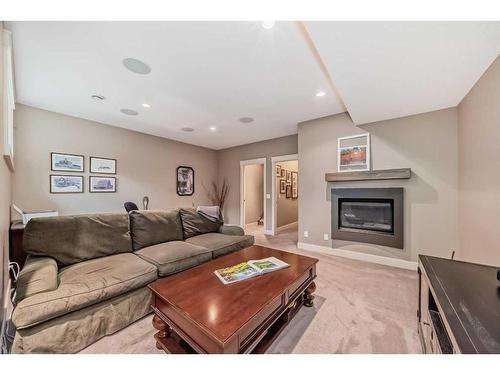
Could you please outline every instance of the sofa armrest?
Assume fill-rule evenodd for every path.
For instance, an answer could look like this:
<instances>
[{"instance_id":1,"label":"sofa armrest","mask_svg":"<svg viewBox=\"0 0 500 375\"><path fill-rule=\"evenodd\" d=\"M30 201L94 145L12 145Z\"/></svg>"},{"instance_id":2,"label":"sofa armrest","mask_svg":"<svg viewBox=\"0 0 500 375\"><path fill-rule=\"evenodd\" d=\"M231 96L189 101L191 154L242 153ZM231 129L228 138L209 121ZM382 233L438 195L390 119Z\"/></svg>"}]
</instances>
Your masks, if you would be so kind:
<instances>
[{"instance_id":1,"label":"sofa armrest","mask_svg":"<svg viewBox=\"0 0 500 375\"><path fill-rule=\"evenodd\" d=\"M22 301L24 299L39 293L51 291L57 289L59 283L58 280L58 267L55 259L49 257L39 256L28 256L28 257L24 266L20 273L16 283L16 290L15 303Z\"/></svg>"},{"instance_id":2,"label":"sofa armrest","mask_svg":"<svg viewBox=\"0 0 500 375\"><path fill-rule=\"evenodd\" d=\"M239 227L241 226L233 225L222 225L219 229L219 233L220 233L228 235L241 236L245 234L243 228Z\"/></svg>"}]
</instances>

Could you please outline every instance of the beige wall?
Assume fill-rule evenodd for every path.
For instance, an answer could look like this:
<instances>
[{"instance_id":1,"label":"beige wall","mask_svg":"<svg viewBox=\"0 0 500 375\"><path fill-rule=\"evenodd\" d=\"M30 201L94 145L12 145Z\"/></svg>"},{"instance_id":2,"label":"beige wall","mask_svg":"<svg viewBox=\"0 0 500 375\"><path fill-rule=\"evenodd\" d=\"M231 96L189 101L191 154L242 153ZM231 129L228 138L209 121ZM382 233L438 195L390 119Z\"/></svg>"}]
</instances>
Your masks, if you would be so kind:
<instances>
[{"instance_id":1,"label":"beige wall","mask_svg":"<svg viewBox=\"0 0 500 375\"><path fill-rule=\"evenodd\" d=\"M144 194L150 197L150 208L164 208L208 204L207 195L201 184L208 187L217 175L217 163L215 151L157 137L22 105L18 105L14 117L15 124L16 172L13 179L13 202L26 210L55 209L62 214L74 214L94 212L122 212L124 201L135 201L140 207ZM50 172L50 152L64 152L85 155L85 194L49 194L49 175L56 172ZM117 159L117 193L88 193L89 159L92 155ZM179 165L192 166L195 171L195 192L193 196L181 197L176 194L176 169Z\"/></svg>"},{"instance_id":2,"label":"beige wall","mask_svg":"<svg viewBox=\"0 0 500 375\"><path fill-rule=\"evenodd\" d=\"M10 223L10 213L11 185L11 174L3 158L0 161L0 294L0 322L2 322L4 313L3 309L4 303L3 299L4 295L4 289L7 285L8 277L8 231ZM3 31L3 22L0 21L0 149L3 149L4 138L3 119L3 61Z\"/></svg>"},{"instance_id":3,"label":"beige wall","mask_svg":"<svg viewBox=\"0 0 500 375\"><path fill-rule=\"evenodd\" d=\"M299 241L314 244L415 261L419 253L448 257L458 248L457 219L458 152L457 147L457 109L453 108L356 127L347 114L340 114L299 124ZM362 244L340 241L323 240L323 234L331 235L331 204L330 191L333 185L324 181L326 172L335 172L337 163L336 158L337 138L367 132L371 134L372 169L412 168L412 179L406 180L349 183L339 183L334 185L340 187L377 187L400 186L405 188L405 233L404 250L366 244ZM309 230L309 237L305 239L302 233Z\"/></svg>"},{"instance_id":4,"label":"beige wall","mask_svg":"<svg viewBox=\"0 0 500 375\"><path fill-rule=\"evenodd\" d=\"M280 185L279 181L282 179L277 177L276 186L277 191L276 192L277 202L276 200L277 212L276 211L277 219L277 228L288 224L294 223L298 221L298 199L286 198L286 194L280 194ZM279 165L283 168L287 170L298 172L298 160L293 160L289 161L285 161L277 163Z\"/></svg>"},{"instance_id":5,"label":"beige wall","mask_svg":"<svg viewBox=\"0 0 500 375\"><path fill-rule=\"evenodd\" d=\"M500 266L500 111L500 57L498 57L459 105L458 112L459 174L459 212L460 256L463 260Z\"/></svg>"},{"instance_id":6,"label":"beige wall","mask_svg":"<svg viewBox=\"0 0 500 375\"><path fill-rule=\"evenodd\" d=\"M231 187L224 210L225 221L232 224L239 224L240 220L240 161L266 157L267 161L266 166L266 194L271 194L271 157L297 153L297 134L265 141L239 146L217 151L219 182L226 178ZM266 219L265 226L267 230L271 230L271 199L266 199Z\"/></svg>"},{"instance_id":7,"label":"beige wall","mask_svg":"<svg viewBox=\"0 0 500 375\"><path fill-rule=\"evenodd\" d=\"M263 173L264 167L262 164L246 165L243 173L245 173L245 186L244 190L245 196L245 224L254 223L258 221L263 213L264 205L264 201L263 197L264 191L264 185Z\"/></svg>"}]
</instances>

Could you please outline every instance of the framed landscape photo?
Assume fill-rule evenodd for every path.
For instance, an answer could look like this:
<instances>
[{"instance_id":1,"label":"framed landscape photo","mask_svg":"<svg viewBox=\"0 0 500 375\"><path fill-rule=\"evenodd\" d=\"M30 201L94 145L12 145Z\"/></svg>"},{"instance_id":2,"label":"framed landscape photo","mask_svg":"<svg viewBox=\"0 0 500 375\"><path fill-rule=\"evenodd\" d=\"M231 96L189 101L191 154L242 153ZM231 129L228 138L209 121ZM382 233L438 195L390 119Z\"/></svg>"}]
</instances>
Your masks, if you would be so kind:
<instances>
[{"instance_id":1,"label":"framed landscape photo","mask_svg":"<svg viewBox=\"0 0 500 375\"><path fill-rule=\"evenodd\" d=\"M77 172L84 172L84 156L82 155L68 154L51 152L51 170L54 171Z\"/></svg>"},{"instance_id":2,"label":"framed landscape photo","mask_svg":"<svg viewBox=\"0 0 500 375\"><path fill-rule=\"evenodd\" d=\"M84 176L64 175L50 175L50 193L56 194L61 193L83 193Z\"/></svg>"},{"instance_id":3,"label":"framed landscape photo","mask_svg":"<svg viewBox=\"0 0 500 375\"><path fill-rule=\"evenodd\" d=\"M193 168L185 166L179 166L177 169L177 194L180 196L190 196L194 194L194 172Z\"/></svg>"},{"instance_id":4,"label":"framed landscape photo","mask_svg":"<svg viewBox=\"0 0 500 375\"><path fill-rule=\"evenodd\" d=\"M370 134L368 133L358 135L338 138L337 165L338 172L366 171L370 171Z\"/></svg>"},{"instance_id":5,"label":"framed landscape photo","mask_svg":"<svg viewBox=\"0 0 500 375\"><path fill-rule=\"evenodd\" d=\"M89 193L116 193L116 179L117 178L113 177L90 176L89 177Z\"/></svg>"},{"instance_id":6,"label":"framed landscape photo","mask_svg":"<svg viewBox=\"0 0 500 375\"><path fill-rule=\"evenodd\" d=\"M291 181L292 190L291 195L292 193L292 199L297 199L298 197L298 173L296 172L292 172L292 183Z\"/></svg>"},{"instance_id":7,"label":"framed landscape photo","mask_svg":"<svg viewBox=\"0 0 500 375\"><path fill-rule=\"evenodd\" d=\"M95 157L90 157L90 173L103 174L116 174L116 166L117 162L116 159L105 158Z\"/></svg>"},{"instance_id":8,"label":"framed landscape photo","mask_svg":"<svg viewBox=\"0 0 500 375\"><path fill-rule=\"evenodd\" d=\"M280 182L280 194L285 194L286 192L286 181L284 179L280 179L279 184Z\"/></svg>"}]
</instances>

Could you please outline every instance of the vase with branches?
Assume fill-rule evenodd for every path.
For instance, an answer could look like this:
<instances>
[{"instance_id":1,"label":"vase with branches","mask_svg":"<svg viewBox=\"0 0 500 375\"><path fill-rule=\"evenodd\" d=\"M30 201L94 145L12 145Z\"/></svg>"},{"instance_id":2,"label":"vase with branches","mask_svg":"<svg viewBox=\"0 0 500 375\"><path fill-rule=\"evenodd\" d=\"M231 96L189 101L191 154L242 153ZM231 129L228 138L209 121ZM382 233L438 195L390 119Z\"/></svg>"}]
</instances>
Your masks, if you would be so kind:
<instances>
[{"instance_id":1,"label":"vase with branches","mask_svg":"<svg viewBox=\"0 0 500 375\"><path fill-rule=\"evenodd\" d=\"M230 185L225 178L220 184L217 182L212 182L211 188L207 188L204 184L203 186L207 194L209 199L214 206L219 206L220 210L221 219L223 219L223 213L222 215L224 205L227 197L230 190Z\"/></svg>"}]
</instances>

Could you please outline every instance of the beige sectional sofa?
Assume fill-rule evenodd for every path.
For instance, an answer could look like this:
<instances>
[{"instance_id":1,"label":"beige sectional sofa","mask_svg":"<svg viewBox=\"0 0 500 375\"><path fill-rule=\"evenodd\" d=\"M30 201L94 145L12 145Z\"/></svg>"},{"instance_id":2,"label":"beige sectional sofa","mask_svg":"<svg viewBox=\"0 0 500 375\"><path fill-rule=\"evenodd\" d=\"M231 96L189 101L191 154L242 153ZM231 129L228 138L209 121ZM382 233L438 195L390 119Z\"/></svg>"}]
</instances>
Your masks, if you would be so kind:
<instances>
[{"instance_id":1,"label":"beige sectional sofa","mask_svg":"<svg viewBox=\"0 0 500 375\"><path fill-rule=\"evenodd\" d=\"M236 226L227 226L209 220L192 209L175 209L160 211L133 211L129 214L99 214L33 219L27 224L24 235L24 250L30 255L18 279L16 293L16 304L12 318L17 330L12 350L13 353L75 353L106 335L112 334L151 312L151 294L147 286L151 282L253 244L253 236L244 235L243 230Z\"/></svg>"}]
</instances>

